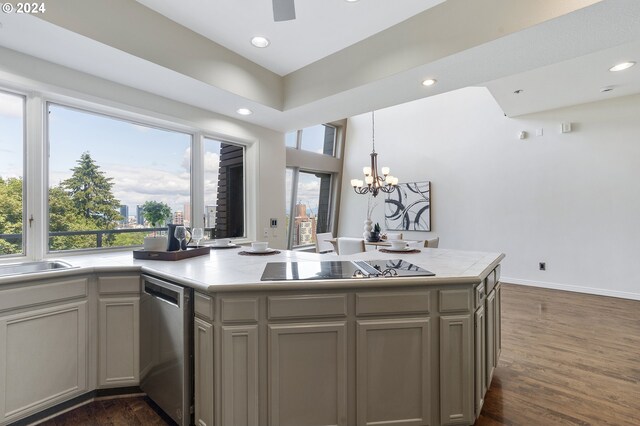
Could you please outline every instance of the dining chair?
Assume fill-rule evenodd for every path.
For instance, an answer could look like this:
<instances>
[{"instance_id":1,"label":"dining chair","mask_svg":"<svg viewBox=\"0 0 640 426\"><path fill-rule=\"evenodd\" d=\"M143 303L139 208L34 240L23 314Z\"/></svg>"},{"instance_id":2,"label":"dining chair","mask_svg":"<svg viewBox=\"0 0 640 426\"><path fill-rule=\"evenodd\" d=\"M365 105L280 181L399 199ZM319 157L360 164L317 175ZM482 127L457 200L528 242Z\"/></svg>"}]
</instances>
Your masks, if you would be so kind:
<instances>
[{"instance_id":1,"label":"dining chair","mask_svg":"<svg viewBox=\"0 0 640 426\"><path fill-rule=\"evenodd\" d=\"M339 255L345 255L358 253L365 252L366 248L365 247L364 240L361 238L339 237L337 240L337 250Z\"/></svg>"},{"instance_id":2,"label":"dining chair","mask_svg":"<svg viewBox=\"0 0 640 426\"><path fill-rule=\"evenodd\" d=\"M331 232L326 233L322 233L316 234L316 253L327 253L334 252L334 245L327 240L333 240L333 236Z\"/></svg>"},{"instance_id":3,"label":"dining chair","mask_svg":"<svg viewBox=\"0 0 640 426\"><path fill-rule=\"evenodd\" d=\"M429 248L438 248L439 242L439 237L435 237L437 238L429 239L425 240L424 243L424 247Z\"/></svg>"}]
</instances>

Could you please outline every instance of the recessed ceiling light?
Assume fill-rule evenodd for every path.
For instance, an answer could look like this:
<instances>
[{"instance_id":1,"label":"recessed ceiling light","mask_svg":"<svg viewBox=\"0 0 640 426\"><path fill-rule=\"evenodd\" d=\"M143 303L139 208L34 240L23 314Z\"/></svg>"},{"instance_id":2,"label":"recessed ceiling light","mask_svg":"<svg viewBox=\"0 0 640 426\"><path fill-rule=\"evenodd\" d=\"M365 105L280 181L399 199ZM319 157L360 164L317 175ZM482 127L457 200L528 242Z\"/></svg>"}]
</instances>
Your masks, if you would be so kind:
<instances>
[{"instance_id":1,"label":"recessed ceiling light","mask_svg":"<svg viewBox=\"0 0 640 426\"><path fill-rule=\"evenodd\" d=\"M422 85L428 87L428 86L432 86L438 81L434 79L427 79L423 81L422 80Z\"/></svg>"},{"instance_id":2,"label":"recessed ceiling light","mask_svg":"<svg viewBox=\"0 0 640 426\"><path fill-rule=\"evenodd\" d=\"M246 108L239 108L238 110L237 108L237 113L241 115L248 115L252 114L252 111L250 109Z\"/></svg>"},{"instance_id":3,"label":"recessed ceiling light","mask_svg":"<svg viewBox=\"0 0 640 426\"><path fill-rule=\"evenodd\" d=\"M356 2L360 0L346 0L344 1L351 2Z\"/></svg>"},{"instance_id":4,"label":"recessed ceiling light","mask_svg":"<svg viewBox=\"0 0 640 426\"><path fill-rule=\"evenodd\" d=\"M632 61L631 61L629 62L625 62L617 64L609 69L609 71L615 72L624 70L629 68L635 65L637 63Z\"/></svg>"},{"instance_id":5,"label":"recessed ceiling light","mask_svg":"<svg viewBox=\"0 0 640 426\"><path fill-rule=\"evenodd\" d=\"M251 39L251 44L256 47L260 48L264 48L268 46L269 46L270 42L267 38L260 36L256 36Z\"/></svg>"}]
</instances>

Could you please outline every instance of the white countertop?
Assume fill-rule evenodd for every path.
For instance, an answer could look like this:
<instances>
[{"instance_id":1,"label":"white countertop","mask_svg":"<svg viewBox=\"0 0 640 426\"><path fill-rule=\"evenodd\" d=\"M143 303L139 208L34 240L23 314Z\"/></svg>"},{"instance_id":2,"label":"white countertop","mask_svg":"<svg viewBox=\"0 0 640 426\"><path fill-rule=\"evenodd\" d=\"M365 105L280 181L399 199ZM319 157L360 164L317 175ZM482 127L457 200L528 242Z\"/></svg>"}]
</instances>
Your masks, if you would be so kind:
<instances>
[{"instance_id":1,"label":"white countertop","mask_svg":"<svg viewBox=\"0 0 640 426\"><path fill-rule=\"evenodd\" d=\"M382 287L404 285L435 285L453 283L479 283L503 258L504 254L441 249L422 248L421 253L401 254L392 254L373 251L346 256L342 256L283 250L278 254L266 256L242 256L237 253L245 248L234 249L212 250L211 254L178 261L134 260L131 251L95 253L60 257L64 261L73 265L73 269L0 277L0 285L30 281L36 279L57 279L61 277L83 273L120 272L140 272L155 275L196 289L203 292L265 290L274 290L363 287ZM264 282L260 281L266 262L329 260L345 260L394 259L401 258L435 273L435 277L411 277L323 280Z\"/></svg>"}]
</instances>

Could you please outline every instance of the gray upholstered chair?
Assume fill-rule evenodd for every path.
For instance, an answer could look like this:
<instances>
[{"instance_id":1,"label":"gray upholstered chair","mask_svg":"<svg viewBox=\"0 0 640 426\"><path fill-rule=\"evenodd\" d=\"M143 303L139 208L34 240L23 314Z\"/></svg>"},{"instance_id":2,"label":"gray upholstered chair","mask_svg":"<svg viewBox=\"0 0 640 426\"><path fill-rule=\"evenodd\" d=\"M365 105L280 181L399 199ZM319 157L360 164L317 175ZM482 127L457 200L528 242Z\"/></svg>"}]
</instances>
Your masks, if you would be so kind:
<instances>
[{"instance_id":1,"label":"gray upholstered chair","mask_svg":"<svg viewBox=\"0 0 640 426\"><path fill-rule=\"evenodd\" d=\"M435 237L437 238L429 239L425 240L424 243L424 247L429 248L438 248L439 242L439 237Z\"/></svg>"},{"instance_id":2,"label":"gray upholstered chair","mask_svg":"<svg viewBox=\"0 0 640 426\"><path fill-rule=\"evenodd\" d=\"M327 240L333 240L333 236L331 232L327 233L322 233L316 234L316 253L325 253L334 252L334 245Z\"/></svg>"},{"instance_id":3,"label":"gray upholstered chair","mask_svg":"<svg viewBox=\"0 0 640 426\"><path fill-rule=\"evenodd\" d=\"M337 250L339 255L345 255L358 253L366 251L365 246L363 238L338 237L337 240Z\"/></svg>"}]
</instances>

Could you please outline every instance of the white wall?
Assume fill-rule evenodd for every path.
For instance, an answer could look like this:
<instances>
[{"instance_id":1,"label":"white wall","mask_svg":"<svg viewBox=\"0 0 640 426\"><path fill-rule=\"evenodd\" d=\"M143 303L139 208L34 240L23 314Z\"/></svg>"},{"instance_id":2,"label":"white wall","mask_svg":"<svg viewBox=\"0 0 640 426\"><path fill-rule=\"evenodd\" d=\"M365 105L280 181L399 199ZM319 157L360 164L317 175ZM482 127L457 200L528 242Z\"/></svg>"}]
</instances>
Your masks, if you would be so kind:
<instances>
[{"instance_id":1,"label":"white wall","mask_svg":"<svg viewBox=\"0 0 640 426\"><path fill-rule=\"evenodd\" d=\"M251 198L254 209L248 213L247 226L248 238L266 241L261 231L269 226L269 218L278 218L279 228L275 234L271 230L268 240L271 247L285 248L285 156L284 134L235 119L112 82L42 60L11 50L0 47L0 88L43 93L60 100L67 98L74 104L75 99L129 112L153 119L164 120L192 130L198 130L215 136L248 143L247 152L247 180L253 183L253 188L249 185L247 197Z\"/></svg>"},{"instance_id":2,"label":"white wall","mask_svg":"<svg viewBox=\"0 0 640 426\"><path fill-rule=\"evenodd\" d=\"M486 88L468 88L385 109L376 113L376 147L379 154L379 166L388 165L401 182L428 180L432 182L432 233L408 233L409 238L422 239L438 235L443 248L504 252L507 256L503 264L502 281L640 299L640 280L636 266L640 256L640 95L619 98L515 118L506 118ZM371 122L370 113L348 119L339 235L361 236L366 210L366 197L355 194L349 186L350 178L359 177L371 150ZM560 122L573 122L573 133L560 134ZM381 199L373 217L383 225L383 207ZM529 139L518 140L517 135L522 130L529 132ZM546 261L547 271L538 271L539 261ZM544 129L544 136L535 137L538 128Z\"/></svg>"}]
</instances>

